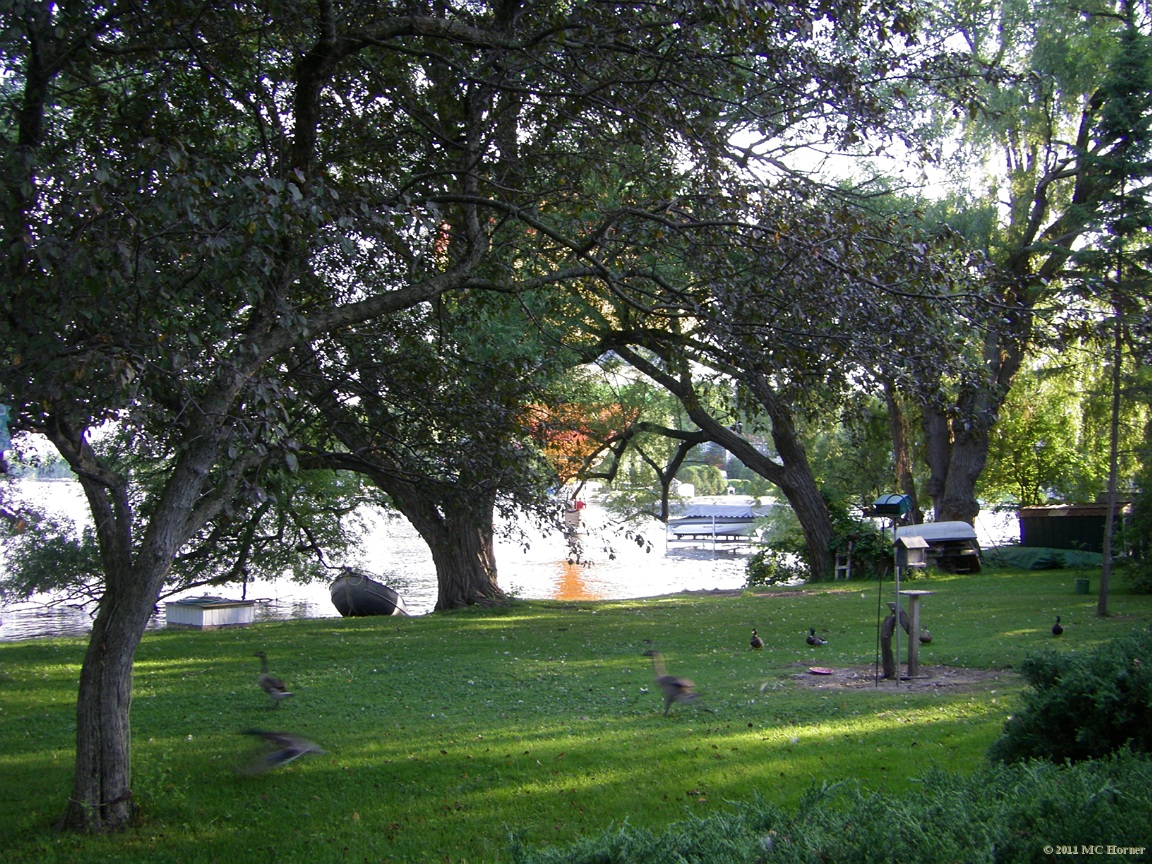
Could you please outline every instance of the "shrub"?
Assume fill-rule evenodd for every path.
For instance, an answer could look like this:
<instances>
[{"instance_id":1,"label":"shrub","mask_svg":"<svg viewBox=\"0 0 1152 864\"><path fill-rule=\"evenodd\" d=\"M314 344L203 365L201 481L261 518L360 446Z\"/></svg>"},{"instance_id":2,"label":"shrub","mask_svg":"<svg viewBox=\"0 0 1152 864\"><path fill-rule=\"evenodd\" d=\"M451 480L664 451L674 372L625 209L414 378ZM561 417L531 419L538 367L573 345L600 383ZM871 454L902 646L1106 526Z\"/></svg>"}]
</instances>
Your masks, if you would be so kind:
<instances>
[{"instance_id":1,"label":"shrub","mask_svg":"<svg viewBox=\"0 0 1152 864\"><path fill-rule=\"evenodd\" d=\"M867 523L852 523L834 522L836 533L829 545L832 552L836 554L846 554L851 546L853 574L861 578L875 578L889 573L893 567L893 545L891 537Z\"/></svg>"},{"instance_id":2,"label":"shrub","mask_svg":"<svg viewBox=\"0 0 1152 864\"><path fill-rule=\"evenodd\" d=\"M1060 653L1051 649L1026 659L1020 669L1031 688L1022 695L1023 706L1005 724L1004 733L989 750L989 758L1007 763L1036 758L1059 762L1099 758L1126 747L1138 752L1152 753L1152 631L1141 631L1090 650Z\"/></svg>"},{"instance_id":3,"label":"shrub","mask_svg":"<svg viewBox=\"0 0 1152 864\"><path fill-rule=\"evenodd\" d=\"M820 861L854 864L895 861L916 864L962 861L966 864L1021 864L1051 860L1052 847L1105 842L1120 847L1145 847L1143 853L1127 853L1132 861L1147 853L1148 838L1152 836L1152 801L1146 792L1152 782L1152 761L1125 752L1107 760L1060 766L1042 762L987 766L971 776L930 770L917 791L900 795L866 791L856 783L814 785L791 812L759 799L735 806L732 812L685 820L659 833L622 827L602 835L584 838L571 847L530 850L513 837L512 860L517 864L633 864L673 862L708 864L797 864Z\"/></svg>"},{"instance_id":4,"label":"shrub","mask_svg":"<svg viewBox=\"0 0 1152 864\"><path fill-rule=\"evenodd\" d=\"M810 572L800 556L792 552L771 548L764 548L759 550L750 557L746 565L745 587L750 588L767 585L775 585L807 581Z\"/></svg>"}]
</instances>

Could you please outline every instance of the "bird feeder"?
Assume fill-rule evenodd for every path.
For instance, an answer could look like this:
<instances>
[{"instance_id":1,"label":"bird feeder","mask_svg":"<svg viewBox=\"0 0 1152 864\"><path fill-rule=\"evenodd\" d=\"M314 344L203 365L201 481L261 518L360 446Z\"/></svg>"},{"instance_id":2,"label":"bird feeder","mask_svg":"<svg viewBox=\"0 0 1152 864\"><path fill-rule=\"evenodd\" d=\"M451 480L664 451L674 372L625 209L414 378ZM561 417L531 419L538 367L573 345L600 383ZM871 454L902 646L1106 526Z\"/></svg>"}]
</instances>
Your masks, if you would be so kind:
<instances>
[{"instance_id":1,"label":"bird feeder","mask_svg":"<svg viewBox=\"0 0 1152 864\"><path fill-rule=\"evenodd\" d=\"M872 507L874 516L889 516L895 518L900 518L911 512L912 508L911 496L892 493L881 496L874 501Z\"/></svg>"},{"instance_id":2,"label":"bird feeder","mask_svg":"<svg viewBox=\"0 0 1152 864\"><path fill-rule=\"evenodd\" d=\"M921 536L915 535L897 536L895 540L896 565L899 571L910 568L917 569L927 567L927 552L929 548L929 542Z\"/></svg>"},{"instance_id":3,"label":"bird feeder","mask_svg":"<svg viewBox=\"0 0 1152 864\"><path fill-rule=\"evenodd\" d=\"M894 578L895 582L897 623L899 623L901 593L900 580L902 573L908 568L923 568L927 566L927 551L930 544L920 535L896 536L894 540L895 564ZM895 629L895 657L900 658L900 644L899 637L900 629L898 625ZM911 631L909 635L910 640L915 640L918 631ZM899 683L898 668L896 678Z\"/></svg>"}]
</instances>

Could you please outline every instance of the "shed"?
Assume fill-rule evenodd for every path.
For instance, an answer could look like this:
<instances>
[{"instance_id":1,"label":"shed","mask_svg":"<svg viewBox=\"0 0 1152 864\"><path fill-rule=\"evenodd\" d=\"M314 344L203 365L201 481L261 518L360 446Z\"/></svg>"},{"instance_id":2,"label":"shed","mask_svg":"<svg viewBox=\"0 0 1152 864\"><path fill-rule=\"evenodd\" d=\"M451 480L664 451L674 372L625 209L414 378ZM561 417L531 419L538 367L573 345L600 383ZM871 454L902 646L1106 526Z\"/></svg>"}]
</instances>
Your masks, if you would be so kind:
<instances>
[{"instance_id":1,"label":"shed","mask_svg":"<svg viewBox=\"0 0 1152 864\"><path fill-rule=\"evenodd\" d=\"M1099 553L1103 551L1103 538L1108 505L1104 503L1092 504L1082 504L1021 507L1018 514L1021 542L1023 547L1064 549L1086 551ZM1131 502L1117 502L1115 513L1117 524L1131 513Z\"/></svg>"},{"instance_id":2,"label":"shed","mask_svg":"<svg viewBox=\"0 0 1152 864\"><path fill-rule=\"evenodd\" d=\"M246 600L231 600L219 597L204 596L185 598L174 602L166 603L166 625L172 627L184 627L200 629L218 629L223 627L247 625L253 623L254 601Z\"/></svg>"}]
</instances>

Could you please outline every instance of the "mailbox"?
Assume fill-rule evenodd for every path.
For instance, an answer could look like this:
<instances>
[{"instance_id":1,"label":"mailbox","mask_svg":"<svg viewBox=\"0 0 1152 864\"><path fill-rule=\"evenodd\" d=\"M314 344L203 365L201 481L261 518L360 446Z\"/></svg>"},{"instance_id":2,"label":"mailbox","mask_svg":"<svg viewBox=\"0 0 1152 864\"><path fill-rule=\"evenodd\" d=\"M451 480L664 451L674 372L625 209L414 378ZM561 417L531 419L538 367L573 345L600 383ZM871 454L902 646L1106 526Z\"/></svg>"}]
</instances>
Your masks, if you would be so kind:
<instances>
[{"instance_id":1,"label":"mailbox","mask_svg":"<svg viewBox=\"0 0 1152 864\"><path fill-rule=\"evenodd\" d=\"M929 547L929 542L920 535L911 535L907 536L898 536L895 541L896 564L900 569L917 568L923 568L927 566L927 551Z\"/></svg>"}]
</instances>

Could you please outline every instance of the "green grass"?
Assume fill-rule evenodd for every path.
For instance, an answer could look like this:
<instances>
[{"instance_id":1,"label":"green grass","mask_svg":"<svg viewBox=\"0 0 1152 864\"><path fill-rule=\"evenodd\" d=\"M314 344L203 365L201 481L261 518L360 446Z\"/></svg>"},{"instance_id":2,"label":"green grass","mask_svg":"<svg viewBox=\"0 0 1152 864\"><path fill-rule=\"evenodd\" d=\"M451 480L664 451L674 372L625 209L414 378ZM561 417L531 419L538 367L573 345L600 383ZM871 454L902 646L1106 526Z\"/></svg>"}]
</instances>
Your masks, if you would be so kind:
<instances>
[{"instance_id":1,"label":"green grass","mask_svg":"<svg viewBox=\"0 0 1152 864\"><path fill-rule=\"evenodd\" d=\"M873 790L904 791L931 766L965 772L980 762L1013 706L1021 685L1001 680L994 689L916 691L891 685L830 691L801 686L792 677L814 664L837 667L871 665L876 651L876 584L840 583L737 597L682 595L652 600L572 603L541 601L409 619L333 619L268 623L218 632L160 631L147 633L137 655L133 712L133 786L141 817L132 832L116 837L77 838L51 832L69 791L76 683L84 640L62 639L0 644L0 778L7 806L0 808L0 845L7 861L49 862L486 861L508 860L508 833L515 829L529 845L562 844L624 823L657 830L690 814L706 815L757 795L780 806L794 805L814 782L856 778ZM923 622L936 637L920 654L925 666L1011 667L1041 647L1081 648L1152 623L1152 597L1113 593L1111 619L1095 618L1095 596L1074 594L1075 571L995 571L975 576L932 576L908 586L936 592L923 600ZM255 753L252 740L237 733L251 727L289 730L312 738L328 751L258 778L236 773ZM662 649L672 673L694 678L714 715L681 705L664 718L644 649ZM296 695L274 711L255 684L260 648ZM830 642L814 649L803 640L810 625ZM752 626L767 640L764 652L747 649ZM1057 613L1067 628L1061 641L1049 634Z\"/></svg>"}]
</instances>

